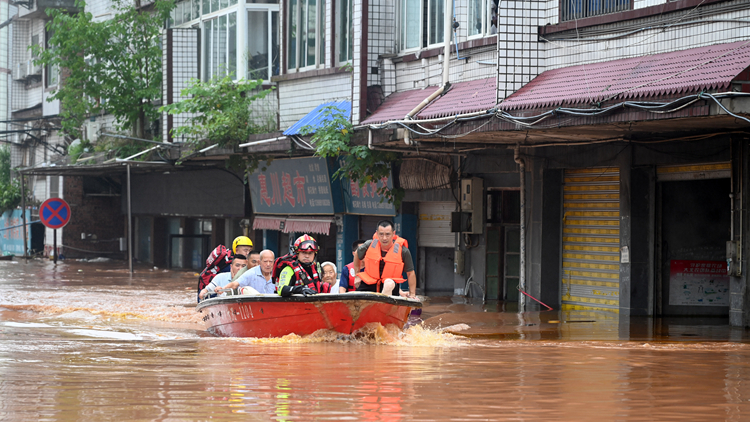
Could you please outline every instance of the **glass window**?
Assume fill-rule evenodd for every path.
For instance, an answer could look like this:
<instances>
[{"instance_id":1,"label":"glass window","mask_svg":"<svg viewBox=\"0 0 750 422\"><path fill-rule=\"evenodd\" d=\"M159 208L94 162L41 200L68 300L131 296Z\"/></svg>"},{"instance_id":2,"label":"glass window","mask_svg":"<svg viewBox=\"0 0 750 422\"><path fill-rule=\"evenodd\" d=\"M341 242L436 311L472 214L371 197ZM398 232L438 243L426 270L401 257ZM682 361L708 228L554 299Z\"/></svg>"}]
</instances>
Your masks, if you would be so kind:
<instances>
[{"instance_id":1,"label":"glass window","mask_svg":"<svg viewBox=\"0 0 750 422\"><path fill-rule=\"evenodd\" d=\"M347 62L353 60L353 30L352 21L353 15L352 4L352 0L340 0L338 4L340 8L339 19L339 62Z\"/></svg>"},{"instance_id":2,"label":"glass window","mask_svg":"<svg viewBox=\"0 0 750 422\"><path fill-rule=\"evenodd\" d=\"M278 74L278 12L274 11L255 9L249 9L247 12L247 36L246 40L247 50L245 55L247 62L247 79L257 79L270 80L270 77Z\"/></svg>"},{"instance_id":3,"label":"glass window","mask_svg":"<svg viewBox=\"0 0 750 422\"><path fill-rule=\"evenodd\" d=\"M440 43L442 43L444 39L444 8L445 2L442 0L428 0L428 40L430 45Z\"/></svg>"},{"instance_id":4,"label":"glass window","mask_svg":"<svg viewBox=\"0 0 750 422\"><path fill-rule=\"evenodd\" d=\"M325 56L324 46L325 24L325 0L290 0L289 15L288 52L288 66L290 70L323 64Z\"/></svg>"},{"instance_id":5,"label":"glass window","mask_svg":"<svg viewBox=\"0 0 750 422\"><path fill-rule=\"evenodd\" d=\"M595 1L575 0L561 0L559 4L560 10L560 21L569 21L589 17L630 10L631 6L630 0Z\"/></svg>"},{"instance_id":6,"label":"glass window","mask_svg":"<svg viewBox=\"0 0 750 422\"><path fill-rule=\"evenodd\" d=\"M413 49L421 47L420 35L421 31L421 0L402 0L400 11L400 31L401 49L406 50Z\"/></svg>"},{"instance_id":7,"label":"glass window","mask_svg":"<svg viewBox=\"0 0 750 422\"><path fill-rule=\"evenodd\" d=\"M490 9L486 6L487 0L469 0L468 21L468 36L484 35L486 22L485 20L486 14L482 12Z\"/></svg>"},{"instance_id":8,"label":"glass window","mask_svg":"<svg viewBox=\"0 0 750 422\"><path fill-rule=\"evenodd\" d=\"M44 70L45 76L45 81L46 87L50 87L57 86L59 78L59 67L55 65L47 65ZM54 35L54 31L47 30L45 33L45 48L49 49L50 47L49 42L50 38Z\"/></svg>"},{"instance_id":9,"label":"glass window","mask_svg":"<svg viewBox=\"0 0 750 422\"><path fill-rule=\"evenodd\" d=\"M236 19L236 13L233 12L204 22L204 32L205 36L204 45L204 66L203 79L208 80L214 77L220 77L230 74L236 75L237 65L237 43L236 34L237 30Z\"/></svg>"}]
</instances>

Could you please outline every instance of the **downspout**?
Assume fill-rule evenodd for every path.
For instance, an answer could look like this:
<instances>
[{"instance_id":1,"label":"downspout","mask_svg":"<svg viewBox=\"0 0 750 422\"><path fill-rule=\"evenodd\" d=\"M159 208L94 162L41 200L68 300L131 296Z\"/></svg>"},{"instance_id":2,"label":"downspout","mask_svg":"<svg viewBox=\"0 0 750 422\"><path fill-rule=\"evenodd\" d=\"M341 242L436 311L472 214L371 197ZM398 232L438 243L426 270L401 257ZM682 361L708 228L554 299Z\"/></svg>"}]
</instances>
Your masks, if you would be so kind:
<instances>
[{"instance_id":1,"label":"downspout","mask_svg":"<svg viewBox=\"0 0 750 422\"><path fill-rule=\"evenodd\" d=\"M525 193L526 188L525 171L525 160L520 157L520 146L517 144L514 149L514 161L519 165L520 179L520 241L519 284L518 288L522 291L525 291L525 282L526 277L525 273L526 263L526 249L525 240L526 236ZM518 308L519 313L525 312L525 296L519 295Z\"/></svg>"},{"instance_id":2,"label":"downspout","mask_svg":"<svg viewBox=\"0 0 750 422\"><path fill-rule=\"evenodd\" d=\"M404 120L411 120L418 113L438 96L444 93L450 87L449 78L449 62L451 50L452 16L448 11L452 8L452 0L445 0L444 9L444 42L442 84L436 91L425 99L405 116ZM407 145L412 144L408 137L404 140Z\"/></svg>"}]
</instances>

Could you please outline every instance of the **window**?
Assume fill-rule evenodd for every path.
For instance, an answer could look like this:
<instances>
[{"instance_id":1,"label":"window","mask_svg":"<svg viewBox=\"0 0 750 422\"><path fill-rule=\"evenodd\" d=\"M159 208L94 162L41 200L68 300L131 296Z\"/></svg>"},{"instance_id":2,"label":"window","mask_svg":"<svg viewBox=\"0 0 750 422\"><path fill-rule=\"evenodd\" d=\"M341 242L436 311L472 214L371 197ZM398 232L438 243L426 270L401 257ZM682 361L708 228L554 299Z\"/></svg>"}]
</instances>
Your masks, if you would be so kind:
<instances>
[{"instance_id":1,"label":"window","mask_svg":"<svg viewBox=\"0 0 750 422\"><path fill-rule=\"evenodd\" d=\"M45 82L45 87L53 87L58 85L59 75L59 67L54 65L49 65L44 68ZM50 49L49 41L54 34L54 31L45 30L45 48Z\"/></svg>"},{"instance_id":2,"label":"window","mask_svg":"<svg viewBox=\"0 0 750 422\"><path fill-rule=\"evenodd\" d=\"M339 58L338 60L340 63L353 61L353 25L352 21L353 17L353 0L340 0L337 4L340 9L338 14L339 18L338 34L339 54Z\"/></svg>"},{"instance_id":3,"label":"window","mask_svg":"<svg viewBox=\"0 0 750 422\"><path fill-rule=\"evenodd\" d=\"M444 16L445 0L428 0L428 23L427 27L428 39L428 45L438 44L443 42L445 33L444 24L445 20Z\"/></svg>"},{"instance_id":4,"label":"window","mask_svg":"<svg viewBox=\"0 0 750 422\"><path fill-rule=\"evenodd\" d=\"M630 10L630 0L560 0L560 16L561 21L569 21L589 17Z\"/></svg>"},{"instance_id":5,"label":"window","mask_svg":"<svg viewBox=\"0 0 750 422\"><path fill-rule=\"evenodd\" d=\"M278 10L259 9L247 9L247 28L246 49L245 58L247 62L247 79L257 79L270 80L271 76L279 74L279 42L278 38L279 32L279 14Z\"/></svg>"},{"instance_id":6,"label":"window","mask_svg":"<svg viewBox=\"0 0 750 422\"><path fill-rule=\"evenodd\" d=\"M200 9L201 5L200 0L184 0L176 3L175 7L171 13L169 26L180 25L198 19L200 16Z\"/></svg>"},{"instance_id":7,"label":"window","mask_svg":"<svg viewBox=\"0 0 750 422\"><path fill-rule=\"evenodd\" d=\"M467 26L469 38L487 35L488 34L495 34L497 31L496 21L497 23L497 14L498 0L469 0Z\"/></svg>"},{"instance_id":8,"label":"window","mask_svg":"<svg viewBox=\"0 0 750 422\"><path fill-rule=\"evenodd\" d=\"M422 47L421 38L421 21L422 11L421 0L402 0L400 10L400 44L402 50L410 50Z\"/></svg>"},{"instance_id":9,"label":"window","mask_svg":"<svg viewBox=\"0 0 750 422\"><path fill-rule=\"evenodd\" d=\"M237 36L236 13L232 12L204 22L204 64L203 79L207 81L214 77L222 77L228 74L236 76L237 64Z\"/></svg>"},{"instance_id":10,"label":"window","mask_svg":"<svg viewBox=\"0 0 750 422\"><path fill-rule=\"evenodd\" d=\"M288 49L288 69L292 70L321 65L325 60L324 40L325 30L325 0L289 0Z\"/></svg>"}]
</instances>

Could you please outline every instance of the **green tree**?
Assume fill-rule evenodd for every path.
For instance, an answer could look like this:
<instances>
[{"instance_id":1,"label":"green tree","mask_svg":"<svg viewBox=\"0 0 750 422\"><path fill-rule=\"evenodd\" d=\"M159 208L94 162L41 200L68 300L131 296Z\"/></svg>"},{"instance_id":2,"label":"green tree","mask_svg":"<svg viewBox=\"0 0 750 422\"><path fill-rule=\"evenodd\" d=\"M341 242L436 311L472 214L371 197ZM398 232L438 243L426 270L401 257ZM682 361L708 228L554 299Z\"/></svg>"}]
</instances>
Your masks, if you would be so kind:
<instances>
[{"instance_id":1,"label":"green tree","mask_svg":"<svg viewBox=\"0 0 750 422\"><path fill-rule=\"evenodd\" d=\"M323 108L321 115L322 123L314 128L308 126L302 129L304 134L312 134L311 140L316 149L315 155L328 158L342 158L339 169L332 176L339 179L345 177L357 183L361 187L368 183L377 182L390 175L391 166L399 164L402 158L402 153L370 149L367 145L356 145L352 143L353 126L344 110L333 106ZM378 192L398 209L405 194L404 190L395 186L390 189L386 186L378 188Z\"/></svg>"},{"instance_id":2,"label":"green tree","mask_svg":"<svg viewBox=\"0 0 750 422\"><path fill-rule=\"evenodd\" d=\"M161 97L162 67L160 39L164 25L174 5L174 0L156 0L150 10L140 8L140 1L112 0L114 15L109 19L95 22L92 14L85 11L85 1L76 0L77 12L70 14L60 9L47 10L51 19L46 26L51 35L47 50L33 46L38 56L37 63L61 70L63 77L49 100L61 100L62 130L73 137L80 137L80 128L87 117L94 114L107 113L115 116L119 130L128 130L136 137L145 138L145 124L158 118L159 114L154 102Z\"/></svg>"},{"instance_id":3,"label":"green tree","mask_svg":"<svg viewBox=\"0 0 750 422\"><path fill-rule=\"evenodd\" d=\"M0 149L0 215L6 211L15 209L21 203L21 195L19 180L11 180L10 150L8 146L2 146Z\"/></svg>"},{"instance_id":4,"label":"green tree","mask_svg":"<svg viewBox=\"0 0 750 422\"><path fill-rule=\"evenodd\" d=\"M206 142L224 147L247 141L248 137L253 134L267 132L275 129L253 120L251 106L253 101L264 98L272 89L261 89L262 80L243 80L233 81L231 75L221 77L214 77L206 83L196 79L191 80L189 86L182 91L182 96L188 99L161 107L159 111L171 114L190 113L189 124L172 129L172 135L176 137L185 137L188 141L200 146Z\"/></svg>"}]
</instances>

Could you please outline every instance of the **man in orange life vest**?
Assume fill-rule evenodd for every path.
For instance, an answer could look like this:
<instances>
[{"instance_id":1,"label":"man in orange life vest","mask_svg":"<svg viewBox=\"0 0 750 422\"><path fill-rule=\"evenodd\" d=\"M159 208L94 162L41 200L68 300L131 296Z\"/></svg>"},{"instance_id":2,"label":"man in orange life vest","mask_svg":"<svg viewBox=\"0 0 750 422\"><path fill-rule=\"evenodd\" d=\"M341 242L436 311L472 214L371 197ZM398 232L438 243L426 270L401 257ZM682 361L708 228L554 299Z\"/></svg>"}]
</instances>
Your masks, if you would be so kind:
<instances>
[{"instance_id":1,"label":"man in orange life vest","mask_svg":"<svg viewBox=\"0 0 750 422\"><path fill-rule=\"evenodd\" d=\"M358 291L364 291L381 292L389 295L393 294L397 283L404 281L402 274L406 272L409 289L408 295L402 294L416 300L416 277L412 257L407 247L401 242L395 242L393 223L384 219L377 224L376 239L367 241L358 248L354 258L354 268L360 268L360 262L364 260L365 267L363 272L357 274L354 281ZM400 291L395 295L402 295Z\"/></svg>"},{"instance_id":2,"label":"man in orange life vest","mask_svg":"<svg viewBox=\"0 0 750 422\"><path fill-rule=\"evenodd\" d=\"M339 293L344 293L354 291L356 291L355 283L354 283L356 275L364 269L362 268L354 269L354 261L344 266L339 283ZM366 241L362 239L359 239L352 244L352 255L356 258L357 249Z\"/></svg>"}]
</instances>

